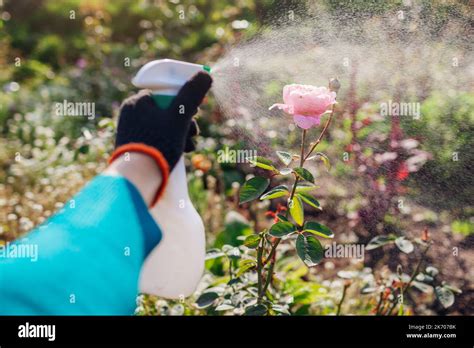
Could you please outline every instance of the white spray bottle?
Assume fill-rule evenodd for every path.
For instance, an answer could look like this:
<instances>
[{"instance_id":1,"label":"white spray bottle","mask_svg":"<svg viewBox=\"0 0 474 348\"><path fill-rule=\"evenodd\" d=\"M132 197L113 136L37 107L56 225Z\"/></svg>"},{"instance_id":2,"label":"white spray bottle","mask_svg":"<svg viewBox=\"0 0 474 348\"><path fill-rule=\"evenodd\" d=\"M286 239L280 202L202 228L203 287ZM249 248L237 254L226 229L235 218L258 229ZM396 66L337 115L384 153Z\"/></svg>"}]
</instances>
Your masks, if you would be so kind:
<instances>
[{"instance_id":1,"label":"white spray bottle","mask_svg":"<svg viewBox=\"0 0 474 348\"><path fill-rule=\"evenodd\" d=\"M151 213L160 226L163 235L160 244L149 254L142 268L140 279L140 292L151 294L167 298L183 298L193 293L203 273L205 258L205 239L204 226L201 218L190 201L188 191L184 160L183 155L170 174L168 184L162 196L156 205L151 209ZM182 86L196 73L203 70L210 72L210 68L206 66L168 59L151 61L140 69L132 82L136 87L150 89L153 94L153 98L159 107L164 108L168 107Z\"/></svg>"}]
</instances>

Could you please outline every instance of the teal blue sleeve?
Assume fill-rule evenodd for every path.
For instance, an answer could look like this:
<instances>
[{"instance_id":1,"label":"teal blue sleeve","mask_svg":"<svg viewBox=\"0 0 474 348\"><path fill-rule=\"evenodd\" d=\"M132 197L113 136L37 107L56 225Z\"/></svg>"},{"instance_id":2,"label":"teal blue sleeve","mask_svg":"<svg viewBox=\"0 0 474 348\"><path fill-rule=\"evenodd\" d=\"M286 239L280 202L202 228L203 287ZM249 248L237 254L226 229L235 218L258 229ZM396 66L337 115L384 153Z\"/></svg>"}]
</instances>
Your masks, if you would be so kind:
<instances>
[{"instance_id":1,"label":"teal blue sleeve","mask_svg":"<svg viewBox=\"0 0 474 348\"><path fill-rule=\"evenodd\" d=\"M101 175L94 179L66 204L63 209L41 226L37 228L18 241L0 247L0 314L7 315L130 315L134 313L140 269L147 255L161 240L161 231L149 213L146 205L135 186L123 177Z\"/></svg>"}]
</instances>

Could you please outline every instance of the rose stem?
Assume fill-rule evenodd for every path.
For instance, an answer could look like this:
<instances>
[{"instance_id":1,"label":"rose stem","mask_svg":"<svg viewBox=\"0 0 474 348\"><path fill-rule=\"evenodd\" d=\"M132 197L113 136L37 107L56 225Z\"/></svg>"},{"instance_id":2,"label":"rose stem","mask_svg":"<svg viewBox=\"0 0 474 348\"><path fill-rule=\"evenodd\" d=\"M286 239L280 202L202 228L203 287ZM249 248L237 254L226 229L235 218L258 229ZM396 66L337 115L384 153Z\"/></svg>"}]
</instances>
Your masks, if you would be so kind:
<instances>
[{"instance_id":1,"label":"rose stem","mask_svg":"<svg viewBox=\"0 0 474 348\"><path fill-rule=\"evenodd\" d=\"M265 293L270 283L271 279L273 275L273 271L276 259L276 249L281 242L281 238L278 238L272 245L272 247L268 257L263 264L263 268L270 260L270 264L265 285L262 291L261 296ZM304 128L302 132L301 148L300 163L300 167L303 167L305 159L304 156L304 152L306 136L306 131ZM295 175L295 179L289 201L291 202L294 196L297 185L299 179L297 175ZM287 211L287 217L288 215L289 208Z\"/></svg>"},{"instance_id":2,"label":"rose stem","mask_svg":"<svg viewBox=\"0 0 474 348\"><path fill-rule=\"evenodd\" d=\"M333 104L332 107L332 109L329 117L319 137L312 147L311 149L305 157L304 160L306 160L311 154L315 149L317 146L321 141L328 129L333 117L335 109L335 104Z\"/></svg>"}]
</instances>

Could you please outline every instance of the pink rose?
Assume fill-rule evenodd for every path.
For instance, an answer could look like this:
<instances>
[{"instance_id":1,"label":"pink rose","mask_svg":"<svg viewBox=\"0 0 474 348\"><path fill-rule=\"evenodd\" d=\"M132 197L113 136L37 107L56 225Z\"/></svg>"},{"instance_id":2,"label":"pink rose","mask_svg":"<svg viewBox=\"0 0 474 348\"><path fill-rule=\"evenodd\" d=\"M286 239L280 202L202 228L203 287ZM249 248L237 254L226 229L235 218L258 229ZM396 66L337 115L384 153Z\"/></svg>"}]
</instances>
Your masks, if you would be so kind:
<instances>
[{"instance_id":1,"label":"pink rose","mask_svg":"<svg viewBox=\"0 0 474 348\"><path fill-rule=\"evenodd\" d=\"M336 92L331 91L325 87L317 87L310 85L291 84L283 87L283 98L284 104L274 104L269 109L276 107L293 116L293 119L297 126L303 129L309 129L309 128L320 125L320 117L327 112L329 107L336 103Z\"/></svg>"}]
</instances>

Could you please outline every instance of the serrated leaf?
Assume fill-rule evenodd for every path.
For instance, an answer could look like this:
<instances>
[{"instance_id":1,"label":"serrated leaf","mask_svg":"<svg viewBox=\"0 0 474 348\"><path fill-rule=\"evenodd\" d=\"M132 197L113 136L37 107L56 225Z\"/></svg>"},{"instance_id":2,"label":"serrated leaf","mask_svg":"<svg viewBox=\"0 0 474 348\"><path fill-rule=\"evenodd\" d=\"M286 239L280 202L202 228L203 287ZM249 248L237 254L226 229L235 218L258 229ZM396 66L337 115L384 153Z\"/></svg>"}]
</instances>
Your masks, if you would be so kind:
<instances>
[{"instance_id":1,"label":"serrated leaf","mask_svg":"<svg viewBox=\"0 0 474 348\"><path fill-rule=\"evenodd\" d=\"M293 170L300 178L309 182L314 183L314 178L312 174L306 169L301 167L296 167L298 168L294 168Z\"/></svg>"},{"instance_id":2,"label":"serrated leaf","mask_svg":"<svg viewBox=\"0 0 474 348\"><path fill-rule=\"evenodd\" d=\"M311 195L307 193L301 192L297 193L296 195L299 197L306 203L311 206L317 209L322 210L322 209L319 202Z\"/></svg>"},{"instance_id":3,"label":"serrated leaf","mask_svg":"<svg viewBox=\"0 0 474 348\"><path fill-rule=\"evenodd\" d=\"M372 250L387 244L392 243L395 239L394 237L388 236L377 236L370 240L365 249L368 250Z\"/></svg>"},{"instance_id":4,"label":"serrated leaf","mask_svg":"<svg viewBox=\"0 0 474 348\"><path fill-rule=\"evenodd\" d=\"M297 231L297 229L292 223L288 222L278 222L271 226L271 227L269 231L269 234L275 237L281 238L289 234Z\"/></svg>"},{"instance_id":5,"label":"serrated leaf","mask_svg":"<svg viewBox=\"0 0 474 348\"><path fill-rule=\"evenodd\" d=\"M454 304L455 298L454 293L449 289L443 286L437 286L435 289L435 293L438 299L444 308L448 308Z\"/></svg>"},{"instance_id":6,"label":"serrated leaf","mask_svg":"<svg viewBox=\"0 0 474 348\"><path fill-rule=\"evenodd\" d=\"M323 259L324 255L324 251L322 246L318 240L314 237L299 234L297 238L296 247L297 253L301 260L309 267L315 266Z\"/></svg>"},{"instance_id":7,"label":"serrated leaf","mask_svg":"<svg viewBox=\"0 0 474 348\"><path fill-rule=\"evenodd\" d=\"M243 244L247 247L253 249L257 248L261 239L260 235L254 234L246 237Z\"/></svg>"},{"instance_id":8,"label":"serrated leaf","mask_svg":"<svg viewBox=\"0 0 474 348\"><path fill-rule=\"evenodd\" d=\"M290 214L296 223L300 226L302 226L304 221L304 214L303 205L301 200L298 196L294 196L292 200L288 202L288 206Z\"/></svg>"},{"instance_id":9,"label":"serrated leaf","mask_svg":"<svg viewBox=\"0 0 474 348\"><path fill-rule=\"evenodd\" d=\"M292 154L289 153L284 151L276 151L276 153L279 158L282 162L283 163L287 166L292 162L293 158Z\"/></svg>"},{"instance_id":10,"label":"serrated leaf","mask_svg":"<svg viewBox=\"0 0 474 348\"><path fill-rule=\"evenodd\" d=\"M272 161L266 158L259 156L255 156L253 157L249 157L248 156L247 161L253 165L263 169L272 171L276 171L276 169L274 166Z\"/></svg>"},{"instance_id":11,"label":"serrated leaf","mask_svg":"<svg viewBox=\"0 0 474 348\"><path fill-rule=\"evenodd\" d=\"M306 222L303 228L304 232L308 232L325 238L333 238L334 236L333 232L326 226L321 224L317 222Z\"/></svg>"},{"instance_id":12,"label":"serrated leaf","mask_svg":"<svg viewBox=\"0 0 474 348\"><path fill-rule=\"evenodd\" d=\"M253 200L258 198L267 188L270 182L270 180L266 178L260 177L253 177L244 183L240 190L239 195L239 205Z\"/></svg>"},{"instance_id":13,"label":"serrated leaf","mask_svg":"<svg viewBox=\"0 0 474 348\"><path fill-rule=\"evenodd\" d=\"M284 185L280 185L273 188L269 191L260 197L260 200L264 200L271 199L279 198L290 194L286 186Z\"/></svg>"},{"instance_id":14,"label":"serrated leaf","mask_svg":"<svg viewBox=\"0 0 474 348\"><path fill-rule=\"evenodd\" d=\"M406 237L400 237L396 239L395 238L395 243L398 248L403 252L408 254L414 251L414 246L412 242L406 239L404 238Z\"/></svg>"}]
</instances>

